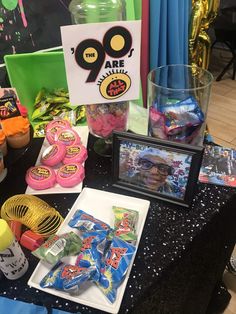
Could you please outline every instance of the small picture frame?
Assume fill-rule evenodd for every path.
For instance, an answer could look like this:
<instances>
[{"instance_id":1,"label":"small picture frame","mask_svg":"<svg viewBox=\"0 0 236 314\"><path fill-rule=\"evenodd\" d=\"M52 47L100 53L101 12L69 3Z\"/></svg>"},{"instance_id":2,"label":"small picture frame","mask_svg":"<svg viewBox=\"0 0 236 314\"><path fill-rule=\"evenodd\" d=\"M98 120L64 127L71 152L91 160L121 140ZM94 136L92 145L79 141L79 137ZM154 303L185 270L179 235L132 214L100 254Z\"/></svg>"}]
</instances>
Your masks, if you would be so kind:
<instances>
[{"instance_id":1,"label":"small picture frame","mask_svg":"<svg viewBox=\"0 0 236 314\"><path fill-rule=\"evenodd\" d=\"M202 147L162 140L151 137L124 132L119 132L115 131L113 134L113 154L112 159L113 163L112 170L113 186L128 190L183 206L189 208L191 205L197 183L203 155L204 148Z\"/></svg>"}]
</instances>

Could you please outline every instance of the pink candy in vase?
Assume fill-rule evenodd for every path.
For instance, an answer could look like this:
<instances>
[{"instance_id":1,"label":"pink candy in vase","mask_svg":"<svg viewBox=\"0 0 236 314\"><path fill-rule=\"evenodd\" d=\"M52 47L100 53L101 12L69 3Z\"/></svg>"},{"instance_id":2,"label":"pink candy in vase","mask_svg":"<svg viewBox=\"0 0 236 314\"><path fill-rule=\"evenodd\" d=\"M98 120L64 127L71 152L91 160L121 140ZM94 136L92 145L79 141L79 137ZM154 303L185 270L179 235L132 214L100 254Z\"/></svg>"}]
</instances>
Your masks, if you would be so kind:
<instances>
[{"instance_id":1,"label":"pink candy in vase","mask_svg":"<svg viewBox=\"0 0 236 314\"><path fill-rule=\"evenodd\" d=\"M98 137L107 138L111 137L113 130L122 131L126 131L127 129L128 116L129 106L127 102L121 102L119 103L100 104L88 105L86 107L86 111L87 121L89 128L90 132L94 135Z\"/></svg>"}]
</instances>

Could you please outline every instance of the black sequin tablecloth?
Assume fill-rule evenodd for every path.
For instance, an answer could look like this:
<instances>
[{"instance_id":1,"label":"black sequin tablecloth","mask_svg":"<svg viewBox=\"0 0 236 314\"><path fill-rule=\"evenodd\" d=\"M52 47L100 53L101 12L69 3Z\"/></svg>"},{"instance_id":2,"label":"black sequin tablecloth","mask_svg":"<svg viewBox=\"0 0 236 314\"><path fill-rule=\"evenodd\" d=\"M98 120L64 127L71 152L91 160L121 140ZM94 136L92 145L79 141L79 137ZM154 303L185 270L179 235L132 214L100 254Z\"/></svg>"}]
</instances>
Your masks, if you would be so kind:
<instances>
[{"instance_id":1,"label":"black sequin tablecloth","mask_svg":"<svg viewBox=\"0 0 236 314\"><path fill-rule=\"evenodd\" d=\"M124 295L119 313L192 314L211 314L208 306L217 293L217 287L220 283L224 269L234 247L236 236L236 199L235 190L230 188L203 184L199 184L191 209L185 209L162 201L152 200L140 243ZM92 313L102 313L100 311L57 297L29 287L27 282L38 262L39 261L25 249L25 253L29 259L30 265L26 275L15 281L10 281L4 278L0 279L0 295L14 299L60 309L71 312ZM0 206L9 196L24 193L26 188L24 177L26 170L35 163L42 143L42 139L34 139L29 149L8 171L8 176L0 185ZM84 181L84 186L106 191L144 198L136 194L115 188L111 186L111 160L97 155L89 148L89 157L86 163L86 177ZM79 194L40 195L38 196L57 209L65 217ZM92 146L93 138L90 136L88 148Z\"/></svg>"}]
</instances>

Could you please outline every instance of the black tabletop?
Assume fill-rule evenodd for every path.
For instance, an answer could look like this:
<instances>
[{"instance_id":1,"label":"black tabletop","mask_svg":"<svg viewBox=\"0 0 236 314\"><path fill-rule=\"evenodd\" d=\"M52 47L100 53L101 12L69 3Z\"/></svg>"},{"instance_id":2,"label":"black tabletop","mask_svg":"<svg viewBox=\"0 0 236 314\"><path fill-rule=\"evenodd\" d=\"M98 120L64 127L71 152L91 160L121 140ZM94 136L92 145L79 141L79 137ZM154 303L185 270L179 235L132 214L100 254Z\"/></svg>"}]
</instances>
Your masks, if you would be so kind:
<instances>
[{"instance_id":1,"label":"black tabletop","mask_svg":"<svg viewBox=\"0 0 236 314\"><path fill-rule=\"evenodd\" d=\"M186 209L166 202L152 199L138 195L133 192L128 192L113 187L111 183L111 172L112 162L110 158L101 157L94 152L92 147L94 139L90 135L88 144L89 150L89 157L85 165L86 175L83 186L121 194L149 199L151 203L139 246L126 289L121 306L120 313L134 312L138 313L137 306L154 291L156 285L167 276L169 271L179 264L190 248L206 227L212 221L218 216L225 204L229 201L235 200L234 189L214 185L198 184L197 191L190 209ZM38 262L36 258L28 251L24 250L29 259L30 265L26 275L15 281L10 281L6 279L0 279L0 295L7 297L50 307L59 308L71 312L92 313L102 313L94 309L59 298L27 286L27 282ZM34 139L29 148L8 170L8 176L0 185L0 206L9 196L24 193L26 188L24 177L26 170L35 163L42 144L42 139ZM38 196L59 211L65 217L79 194L73 194L43 195ZM169 313L167 310L161 313ZM201 313L201 311L195 312L191 313ZM184 314L177 311L175 313Z\"/></svg>"}]
</instances>

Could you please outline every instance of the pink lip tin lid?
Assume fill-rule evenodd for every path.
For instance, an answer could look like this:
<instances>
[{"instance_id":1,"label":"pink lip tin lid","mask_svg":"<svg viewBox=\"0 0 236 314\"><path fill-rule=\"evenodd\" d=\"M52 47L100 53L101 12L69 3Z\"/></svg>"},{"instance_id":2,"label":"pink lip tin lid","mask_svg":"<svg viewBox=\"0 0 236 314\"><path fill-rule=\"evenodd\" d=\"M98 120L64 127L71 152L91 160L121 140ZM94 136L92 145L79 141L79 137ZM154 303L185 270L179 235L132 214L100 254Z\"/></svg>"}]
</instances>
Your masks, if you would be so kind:
<instances>
[{"instance_id":1,"label":"pink lip tin lid","mask_svg":"<svg viewBox=\"0 0 236 314\"><path fill-rule=\"evenodd\" d=\"M87 149L81 144L77 145L67 146L66 149L66 153L64 158L62 162L65 164L72 163L77 163L81 164L86 160L88 155L87 153Z\"/></svg>"},{"instance_id":2,"label":"pink lip tin lid","mask_svg":"<svg viewBox=\"0 0 236 314\"><path fill-rule=\"evenodd\" d=\"M55 143L57 143L59 142L67 146L69 146L78 144L82 143L81 142L80 136L77 133L77 132L72 129L68 129L68 128L66 129L62 129L57 131L55 135Z\"/></svg>"},{"instance_id":3,"label":"pink lip tin lid","mask_svg":"<svg viewBox=\"0 0 236 314\"><path fill-rule=\"evenodd\" d=\"M42 165L43 166L35 166L28 169L26 174L26 178L25 178L28 185L32 188L36 190L41 190L50 188L54 186L56 182L56 175L55 171L52 168Z\"/></svg>"},{"instance_id":4,"label":"pink lip tin lid","mask_svg":"<svg viewBox=\"0 0 236 314\"><path fill-rule=\"evenodd\" d=\"M48 123L46 127L46 139L48 140L49 144L53 144L55 141L55 136L57 132L58 131L62 129L68 128L67 129L71 128L69 121L60 119L57 120L54 120Z\"/></svg>"},{"instance_id":5,"label":"pink lip tin lid","mask_svg":"<svg viewBox=\"0 0 236 314\"><path fill-rule=\"evenodd\" d=\"M72 187L82 182L85 176L85 172L83 166L79 164L75 163L72 163L64 165L58 169L56 177L57 182L63 187Z\"/></svg>"},{"instance_id":6,"label":"pink lip tin lid","mask_svg":"<svg viewBox=\"0 0 236 314\"><path fill-rule=\"evenodd\" d=\"M66 154L66 146L61 143L55 143L46 148L43 152L41 157L41 161L44 165L52 167L55 166L61 162L64 158Z\"/></svg>"}]
</instances>

